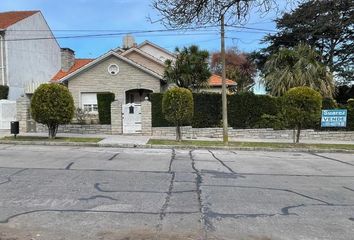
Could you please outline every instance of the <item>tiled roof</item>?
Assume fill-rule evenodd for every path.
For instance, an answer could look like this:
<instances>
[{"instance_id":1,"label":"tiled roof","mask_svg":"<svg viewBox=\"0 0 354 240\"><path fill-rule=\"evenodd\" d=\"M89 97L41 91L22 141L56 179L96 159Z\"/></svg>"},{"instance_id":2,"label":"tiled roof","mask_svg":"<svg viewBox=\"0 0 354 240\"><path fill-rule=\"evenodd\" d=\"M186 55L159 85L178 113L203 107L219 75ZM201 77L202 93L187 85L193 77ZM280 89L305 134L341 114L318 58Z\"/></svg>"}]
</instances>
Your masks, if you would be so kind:
<instances>
[{"instance_id":1,"label":"tiled roof","mask_svg":"<svg viewBox=\"0 0 354 240\"><path fill-rule=\"evenodd\" d=\"M70 70L66 72L62 70L61 70L51 79L54 81L58 81L65 77L66 76L74 72L84 66L93 61L95 59L75 59L75 63L74 64L70 69Z\"/></svg>"},{"instance_id":2,"label":"tiled roof","mask_svg":"<svg viewBox=\"0 0 354 240\"><path fill-rule=\"evenodd\" d=\"M222 86L222 77L218 75L214 74L209 78L208 82L209 86L214 87L218 87ZM229 79L226 79L226 82L227 86L235 86L236 84L236 82Z\"/></svg>"},{"instance_id":3,"label":"tiled roof","mask_svg":"<svg viewBox=\"0 0 354 240\"><path fill-rule=\"evenodd\" d=\"M14 24L18 22L39 12L40 11L13 11L11 12L4 12L0 13L0 29L5 29Z\"/></svg>"}]
</instances>

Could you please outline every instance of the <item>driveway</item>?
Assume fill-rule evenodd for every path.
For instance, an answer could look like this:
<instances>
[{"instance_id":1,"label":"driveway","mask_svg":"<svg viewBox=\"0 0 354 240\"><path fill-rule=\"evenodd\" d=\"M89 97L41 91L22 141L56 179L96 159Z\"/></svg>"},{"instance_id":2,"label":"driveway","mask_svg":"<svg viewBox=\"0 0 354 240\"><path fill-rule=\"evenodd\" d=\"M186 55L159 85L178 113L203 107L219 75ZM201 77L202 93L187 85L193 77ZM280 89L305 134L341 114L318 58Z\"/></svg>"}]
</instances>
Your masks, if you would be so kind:
<instances>
[{"instance_id":1,"label":"driveway","mask_svg":"<svg viewBox=\"0 0 354 240\"><path fill-rule=\"evenodd\" d=\"M349 154L329 153L314 154L308 153L188 150L156 149L127 149L0 145L0 239L32 239L36 240L127 239L271 239L353 239L354 233L354 156Z\"/></svg>"}]
</instances>

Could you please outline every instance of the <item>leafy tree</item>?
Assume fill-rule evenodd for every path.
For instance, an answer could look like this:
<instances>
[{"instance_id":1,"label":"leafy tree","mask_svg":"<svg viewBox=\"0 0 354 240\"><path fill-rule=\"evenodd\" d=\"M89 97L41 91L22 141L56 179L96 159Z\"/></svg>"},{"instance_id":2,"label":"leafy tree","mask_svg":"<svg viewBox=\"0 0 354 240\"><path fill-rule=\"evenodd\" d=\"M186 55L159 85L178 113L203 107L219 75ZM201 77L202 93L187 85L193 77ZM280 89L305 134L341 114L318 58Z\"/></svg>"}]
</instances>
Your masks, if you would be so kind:
<instances>
[{"instance_id":1,"label":"leafy tree","mask_svg":"<svg viewBox=\"0 0 354 240\"><path fill-rule=\"evenodd\" d=\"M164 93L162 101L162 109L165 119L176 126L176 140L181 142L181 132L180 127L191 122L193 118L194 107L193 96L190 90L185 88L173 87Z\"/></svg>"},{"instance_id":2,"label":"leafy tree","mask_svg":"<svg viewBox=\"0 0 354 240\"><path fill-rule=\"evenodd\" d=\"M327 70L326 66L317 60L319 56L318 56L317 52L307 45L301 44L290 49L286 48L281 48L278 52L273 54L267 61L263 70L264 77L263 81L268 91L275 96L280 96L293 87L306 86L310 87L320 92L324 97L332 97L334 94L335 88L332 74Z\"/></svg>"},{"instance_id":3,"label":"leafy tree","mask_svg":"<svg viewBox=\"0 0 354 240\"><path fill-rule=\"evenodd\" d=\"M35 91L32 97L31 102L31 113L33 118L36 122L41 123L47 125L49 133L49 138L55 138L59 124L68 124L74 116L75 107L74 106L74 102L72 96L67 87L57 84L51 83L53 84L41 84Z\"/></svg>"},{"instance_id":4,"label":"leafy tree","mask_svg":"<svg viewBox=\"0 0 354 240\"><path fill-rule=\"evenodd\" d=\"M283 97L284 105L284 111L286 119L288 123L296 132L296 143L299 143L300 135L300 131L305 127L314 125L315 123L319 121L321 115L321 111L322 99L321 94L312 89L308 87L297 87L291 89L285 93Z\"/></svg>"},{"instance_id":5,"label":"leafy tree","mask_svg":"<svg viewBox=\"0 0 354 240\"><path fill-rule=\"evenodd\" d=\"M178 48L176 48L177 58L175 62L168 60L166 62L166 66L164 74L164 77L167 82L174 83L179 87L188 88L193 91L198 92L201 87L207 87L208 80L211 75L207 61L209 57L208 51L199 50L198 46L193 45L187 48L185 47L181 50Z\"/></svg>"},{"instance_id":6,"label":"leafy tree","mask_svg":"<svg viewBox=\"0 0 354 240\"><path fill-rule=\"evenodd\" d=\"M338 104L336 102L333 98L331 98L325 97L327 98L323 98L322 103L322 109L334 109L338 108Z\"/></svg>"},{"instance_id":7,"label":"leafy tree","mask_svg":"<svg viewBox=\"0 0 354 240\"><path fill-rule=\"evenodd\" d=\"M256 74L256 68L249 58L248 54L244 53L239 53L234 49L228 49L225 55L226 71L226 77L236 82L237 86L236 92L244 92L249 91L253 87L255 83L254 78ZM213 72L219 75L223 74L222 73L222 61L220 52L212 53L211 63L211 67Z\"/></svg>"},{"instance_id":8,"label":"leafy tree","mask_svg":"<svg viewBox=\"0 0 354 240\"><path fill-rule=\"evenodd\" d=\"M292 47L296 45L300 42L305 42L319 51L322 58L323 63L329 67L332 72L337 73L339 80L350 81L354 78L354 53L353 49L354 39L354 0L310 0L301 4L293 11L289 13L285 13L282 17L276 20L277 27L280 32L268 36L263 40L271 45L264 50L265 56L270 55L275 52L281 47Z\"/></svg>"},{"instance_id":9,"label":"leafy tree","mask_svg":"<svg viewBox=\"0 0 354 240\"><path fill-rule=\"evenodd\" d=\"M354 99L354 85L350 86L346 85L336 86L336 91L335 98L338 103L342 104L346 104L348 100L352 98Z\"/></svg>"},{"instance_id":10,"label":"leafy tree","mask_svg":"<svg viewBox=\"0 0 354 240\"><path fill-rule=\"evenodd\" d=\"M226 0L220 1L212 0L208 1L204 0L153 0L152 6L158 11L161 17L160 20L166 27L179 28L192 25L199 26L210 24L215 24L216 26L220 26L220 35L221 39L220 44L221 48L222 70L222 105L223 141L226 146L228 143L228 130L226 82L225 53L225 25L231 26L236 23L244 23L248 18L250 11L252 10L260 12L269 12L272 8L277 8L278 4L276 0ZM294 0L287 0L288 2L292 2Z\"/></svg>"}]
</instances>

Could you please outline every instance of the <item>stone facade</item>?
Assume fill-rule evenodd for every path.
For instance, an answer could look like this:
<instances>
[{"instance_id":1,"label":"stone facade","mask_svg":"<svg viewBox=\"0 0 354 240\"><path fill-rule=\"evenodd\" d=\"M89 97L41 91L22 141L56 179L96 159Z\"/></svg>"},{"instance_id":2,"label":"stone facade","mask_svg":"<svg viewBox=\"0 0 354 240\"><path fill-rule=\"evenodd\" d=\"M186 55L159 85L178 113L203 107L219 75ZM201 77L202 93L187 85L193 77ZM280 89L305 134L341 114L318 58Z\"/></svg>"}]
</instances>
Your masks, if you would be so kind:
<instances>
[{"instance_id":1,"label":"stone facade","mask_svg":"<svg viewBox=\"0 0 354 240\"><path fill-rule=\"evenodd\" d=\"M124 104L126 100L125 97L125 92L132 89L146 89L151 90L154 92L161 92L160 79L145 72L137 67L130 64L114 56L112 56L73 77L68 82L68 87L73 96L75 105L77 107L81 107L81 93L113 92L115 94L116 100ZM111 75L108 71L109 64L117 64L119 67L119 73L116 75Z\"/></svg>"},{"instance_id":2,"label":"stone facade","mask_svg":"<svg viewBox=\"0 0 354 240\"><path fill-rule=\"evenodd\" d=\"M117 101L112 102L111 105L111 133L114 134L120 134L124 133L122 131L122 106L120 102L116 100Z\"/></svg>"},{"instance_id":3,"label":"stone facade","mask_svg":"<svg viewBox=\"0 0 354 240\"><path fill-rule=\"evenodd\" d=\"M28 122L30 119L30 99L26 96L21 96L18 100L17 98L16 107L17 115L16 117L19 122L19 127L20 133L23 132L27 132L28 130Z\"/></svg>"},{"instance_id":4,"label":"stone facade","mask_svg":"<svg viewBox=\"0 0 354 240\"><path fill-rule=\"evenodd\" d=\"M284 130L262 129L235 129L229 128L229 138L246 139L257 139L292 140L293 138L293 130ZM346 141L354 141L354 131L317 131L309 129L307 130L301 130L301 140L309 140ZM222 128L193 128L189 126L181 128L183 138L217 138L222 138L223 132ZM153 127L152 130L152 136L175 136L175 127Z\"/></svg>"},{"instance_id":5,"label":"stone facade","mask_svg":"<svg viewBox=\"0 0 354 240\"><path fill-rule=\"evenodd\" d=\"M142 130L142 134L150 136L152 133L152 117L151 102L146 100L141 103L141 114Z\"/></svg>"}]
</instances>

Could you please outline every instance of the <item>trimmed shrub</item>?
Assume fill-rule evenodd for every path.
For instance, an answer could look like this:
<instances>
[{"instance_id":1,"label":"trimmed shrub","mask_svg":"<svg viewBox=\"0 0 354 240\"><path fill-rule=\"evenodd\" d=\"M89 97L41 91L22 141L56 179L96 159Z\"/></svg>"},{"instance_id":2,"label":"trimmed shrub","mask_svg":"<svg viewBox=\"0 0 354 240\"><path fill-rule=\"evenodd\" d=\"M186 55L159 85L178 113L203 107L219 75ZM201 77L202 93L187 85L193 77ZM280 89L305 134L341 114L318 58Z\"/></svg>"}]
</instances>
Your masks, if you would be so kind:
<instances>
[{"instance_id":1,"label":"trimmed shrub","mask_svg":"<svg viewBox=\"0 0 354 240\"><path fill-rule=\"evenodd\" d=\"M259 126L259 122L263 114L272 115L276 115L279 111L279 102L277 98L266 95L256 95L250 92L245 92L237 94L228 96L228 117L229 125L234 128L244 128L263 127L265 126Z\"/></svg>"},{"instance_id":2,"label":"trimmed shrub","mask_svg":"<svg viewBox=\"0 0 354 240\"><path fill-rule=\"evenodd\" d=\"M284 103L284 109L285 115L290 127L294 128L297 132L296 137L296 143L299 143L300 133L301 129L305 128L308 126L315 125L319 120L321 115L322 99L321 94L311 88L307 87L296 87L291 89L283 95Z\"/></svg>"},{"instance_id":3,"label":"trimmed shrub","mask_svg":"<svg viewBox=\"0 0 354 240\"><path fill-rule=\"evenodd\" d=\"M114 93L108 92L104 93L97 93L97 98L98 108L99 118L100 124L111 124L111 103L114 101L115 97Z\"/></svg>"},{"instance_id":4,"label":"trimmed shrub","mask_svg":"<svg viewBox=\"0 0 354 240\"><path fill-rule=\"evenodd\" d=\"M169 123L165 118L162 111L162 105L163 93L154 93L150 95L150 96L152 108L152 127L166 127L173 126L173 124Z\"/></svg>"},{"instance_id":5,"label":"trimmed shrub","mask_svg":"<svg viewBox=\"0 0 354 240\"><path fill-rule=\"evenodd\" d=\"M166 120L172 123L176 126L176 140L179 141L181 140L181 135L180 126L183 126L185 124L190 124L193 118L194 106L193 100L193 96L190 90L184 88L174 87L165 92L163 96L162 103L162 110Z\"/></svg>"},{"instance_id":6,"label":"trimmed shrub","mask_svg":"<svg viewBox=\"0 0 354 240\"><path fill-rule=\"evenodd\" d=\"M347 102L347 112L348 110L347 117L347 129L353 131L354 131L354 99L349 99Z\"/></svg>"},{"instance_id":7,"label":"trimmed shrub","mask_svg":"<svg viewBox=\"0 0 354 240\"><path fill-rule=\"evenodd\" d=\"M32 97L31 102L31 114L33 118L36 122L41 123L47 125L49 132L49 138L55 138L59 124L66 124L70 122L74 115L74 109L75 111L74 102L72 96L67 87L59 84L52 83L50 84L41 84L35 91Z\"/></svg>"},{"instance_id":8,"label":"trimmed shrub","mask_svg":"<svg viewBox=\"0 0 354 240\"><path fill-rule=\"evenodd\" d=\"M6 86L0 85L0 100L2 99L6 99L8 98L9 88L10 87Z\"/></svg>"},{"instance_id":9,"label":"trimmed shrub","mask_svg":"<svg viewBox=\"0 0 354 240\"><path fill-rule=\"evenodd\" d=\"M194 105L194 114L192 124L193 127L198 128L216 127L220 126L222 118L222 101L221 94L213 93L193 93Z\"/></svg>"}]
</instances>

